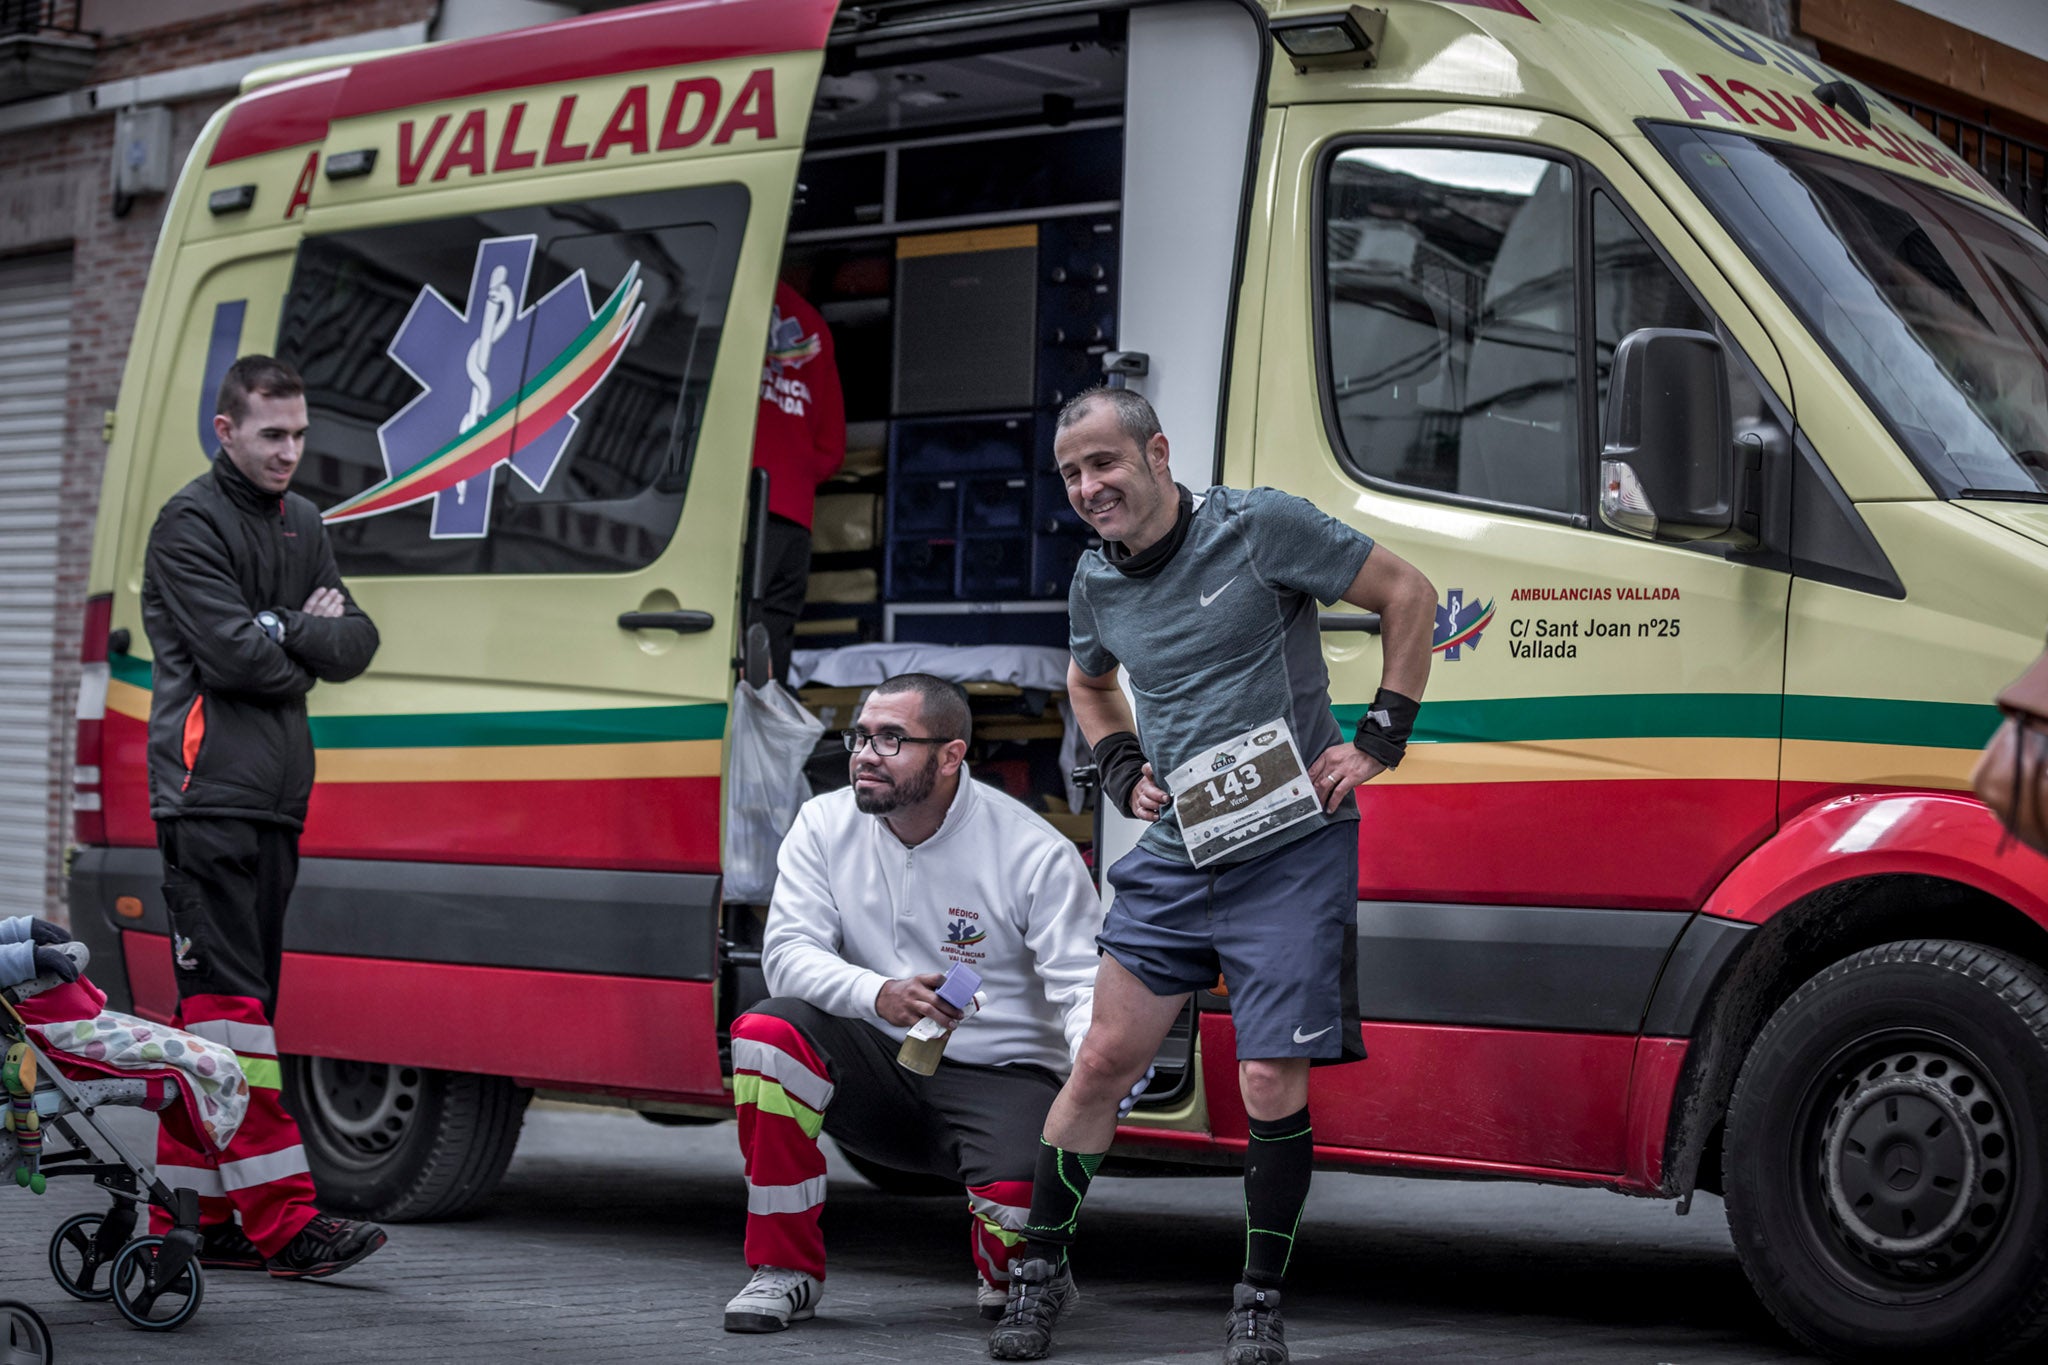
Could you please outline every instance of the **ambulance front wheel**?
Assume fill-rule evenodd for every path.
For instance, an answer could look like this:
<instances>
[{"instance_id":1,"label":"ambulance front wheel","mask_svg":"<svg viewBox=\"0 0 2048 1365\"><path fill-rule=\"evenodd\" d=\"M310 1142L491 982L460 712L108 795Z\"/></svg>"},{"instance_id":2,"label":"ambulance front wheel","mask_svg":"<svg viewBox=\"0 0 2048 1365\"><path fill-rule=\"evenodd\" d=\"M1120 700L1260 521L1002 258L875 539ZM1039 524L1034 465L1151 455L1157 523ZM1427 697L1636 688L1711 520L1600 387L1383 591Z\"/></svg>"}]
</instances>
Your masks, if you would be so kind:
<instances>
[{"instance_id":1,"label":"ambulance front wheel","mask_svg":"<svg viewBox=\"0 0 2048 1365\"><path fill-rule=\"evenodd\" d=\"M1876 946L1837 962L1801 986L1768 1022L1744 1061L1728 1111L1723 1168L1727 1216L1737 1251L1756 1293L1792 1335L1830 1357L1865 1362L2031 1359L2048 1330L2048 973L2017 956L1973 943L1923 940Z\"/></svg>"},{"instance_id":2,"label":"ambulance front wheel","mask_svg":"<svg viewBox=\"0 0 2048 1365\"><path fill-rule=\"evenodd\" d=\"M530 1092L504 1078L405 1066L292 1056L283 1058L285 1101L299 1123L307 1159L324 1209L391 1223L453 1218L468 1212L494 1190L514 1151Z\"/></svg>"}]
</instances>

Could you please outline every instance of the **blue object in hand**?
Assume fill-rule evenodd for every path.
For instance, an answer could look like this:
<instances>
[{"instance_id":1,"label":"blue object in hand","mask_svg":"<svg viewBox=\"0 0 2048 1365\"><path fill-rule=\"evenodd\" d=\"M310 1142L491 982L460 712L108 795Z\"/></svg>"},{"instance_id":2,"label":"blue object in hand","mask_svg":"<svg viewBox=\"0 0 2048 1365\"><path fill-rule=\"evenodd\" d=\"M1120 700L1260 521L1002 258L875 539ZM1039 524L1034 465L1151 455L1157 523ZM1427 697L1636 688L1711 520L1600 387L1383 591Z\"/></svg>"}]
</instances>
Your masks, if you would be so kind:
<instances>
[{"instance_id":1,"label":"blue object in hand","mask_svg":"<svg viewBox=\"0 0 2048 1365\"><path fill-rule=\"evenodd\" d=\"M957 963L952 966L935 994L949 1005L963 1014L967 1013L972 1004L973 997L982 984L980 976L969 966Z\"/></svg>"}]
</instances>

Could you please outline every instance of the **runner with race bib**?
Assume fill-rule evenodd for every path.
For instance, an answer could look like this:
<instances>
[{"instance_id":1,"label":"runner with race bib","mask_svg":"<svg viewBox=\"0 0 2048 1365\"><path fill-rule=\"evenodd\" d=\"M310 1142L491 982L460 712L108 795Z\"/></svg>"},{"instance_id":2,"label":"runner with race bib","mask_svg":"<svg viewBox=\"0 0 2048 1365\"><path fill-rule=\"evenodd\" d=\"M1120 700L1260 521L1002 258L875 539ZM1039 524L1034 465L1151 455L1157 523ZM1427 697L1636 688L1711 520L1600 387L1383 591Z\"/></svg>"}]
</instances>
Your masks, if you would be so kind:
<instances>
[{"instance_id":1,"label":"runner with race bib","mask_svg":"<svg viewBox=\"0 0 2048 1365\"><path fill-rule=\"evenodd\" d=\"M1314 1144L1306 1097L1311 1064L1362 1060L1355 959L1358 853L1356 787L1401 761L1428 675L1436 590L1415 567L1302 499L1270 489L1213 488L1199 498L1171 479L1167 440L1148 401L1128 389L1096 389L1075 398L1060 414L1054 454L1072 505L1106 543L1083 557L1070 587L1070 700L1095 753L1105 799L1151 827L1106 874L1116 893L1103 930L1092 1027L1043 1131L1023 1258L1013 1266L1007 1312L989 1341L995 1359L1040 1359L1050 1351L1053 1327L1074 1297L1066 1260L1087 1185L1113 1140L1120 1102L1145 1084L1150 1063L1191 992L1227 982L1250 1134L1245 1179L1248 1254L1226 1324L1228 1365L1277 1365L1288 1358L1277 1305L1310 1179ZM1381 615L1382 688L1350 740L1331 714L1317 606L1341 601ZM1136 712L1118 683L1126 675Z\"/></svg>"}]
</instances>

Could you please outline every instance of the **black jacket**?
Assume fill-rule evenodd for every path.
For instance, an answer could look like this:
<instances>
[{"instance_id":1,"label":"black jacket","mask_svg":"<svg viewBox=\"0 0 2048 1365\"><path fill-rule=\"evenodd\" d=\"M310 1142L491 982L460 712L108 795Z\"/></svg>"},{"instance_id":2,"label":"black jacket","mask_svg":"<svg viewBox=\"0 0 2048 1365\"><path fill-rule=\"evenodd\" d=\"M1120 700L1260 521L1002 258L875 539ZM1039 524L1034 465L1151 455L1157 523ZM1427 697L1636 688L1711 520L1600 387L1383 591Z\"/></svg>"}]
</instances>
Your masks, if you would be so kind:
<instances>
[{"instance_id":1,"label":"black jacket","mask_svg":"<svg viewBox=\"0 0 2048 1365\"><path fill-rule=\"evenodd\" d=\"M316 681L344 682L366 669L380 641L373 623L350 598L342 618L314 618L299 610L317 587L344 589L318 511L297 494L266 494L220 454L209 472L186 485L164 506L149 537L142 597L144 624L155 656L148 751L152 818L159 820L188 816L239 818L302 828L315 772L305 698ZM273 642L253 618L268 608L286 627L283 646Z\"/></svg>"}]
</instances>

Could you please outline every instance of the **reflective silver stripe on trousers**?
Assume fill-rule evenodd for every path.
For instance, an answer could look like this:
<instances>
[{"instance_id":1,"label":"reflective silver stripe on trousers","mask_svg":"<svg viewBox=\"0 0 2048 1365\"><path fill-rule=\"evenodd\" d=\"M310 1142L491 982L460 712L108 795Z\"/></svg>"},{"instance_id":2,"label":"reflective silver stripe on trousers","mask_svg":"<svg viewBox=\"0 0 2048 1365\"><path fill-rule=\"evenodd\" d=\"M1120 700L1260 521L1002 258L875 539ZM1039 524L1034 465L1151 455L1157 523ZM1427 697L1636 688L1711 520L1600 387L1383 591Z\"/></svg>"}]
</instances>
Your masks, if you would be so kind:
<instances>
[{"instance_id":1,"label":"reflective silver stripe on trousers","mask_svg":"<svg viewBox=\"0 0 2048 1365\"><path fill-rule=\"evenodd\" d=\"M802 1213L819 1206L825 1201L826 1177L821 1175L797 1184L778 1186L759 1186L748 1184L748 1213L756 1215L768 1215Z\"/></svg>"},{"instance_id":2,"label":"reflective silver stripe on trousers","mask_svg":"<svg viewBox=\"0 0 2048 1365\"><path fill-rule=\"evenodd\" d=\"M247 1189L289 1176L309 1172L303 1147L295 1145L272 1153L221 1163L220 1177L227 1190Z\"/></svg>"},{"instance_id":3,"label":"reflective silver stripe on trousers","mask_svg":"<svg viewBox=\"0 0 2048 1365\"><path fill-rule=\"evenodd\" d=\"M760 1041L743 1039L733 1039L732 1048L735 1070L751 1071L774 1080L790 1095L815 1111L822 1113L828 1107L835 1090L834 1084L782 1049Z\"/></svg>"},{"instance_id":4,"label":"reflective silver stripe on trousers","mask_svg":"<svg viewBox=\"0 0 2048 1365\"><path fill-rule=\"evenodd\" d=\"M190 1189L202 1196L223 1196L227 1191L219 1172L212 1169L165 1165L159 1165L156 1169L157 1176L167 1187Z\"/></svg>"},{"instance_id":5,"label":"reflective silver stripe on trousers","mask_svg":"<svg viewBox=\"0 0 2048 1365\"><path fill-rule=\"evenodd\" d=\"M969 1200L971 1212L982 1221L1011 1232L1022 1231L1028 1219L1029 1209L1000 1203L982 1196L970 1193Z\"/></svg>"},{"instance_id":6,"label":"reflective silver stripe on trousers","mask_svg":"<svg viewBox=\"0 0 2048 1365\"><path fill-rule=\"evenodd\" d=\"M184 1030L202 1038L222 1045L237 1053L273 1057L277 1055L274 1031L271 1027L236 1021L214 1019L191 1022L182 1026Z\"/></svg>"}]
</instances>

